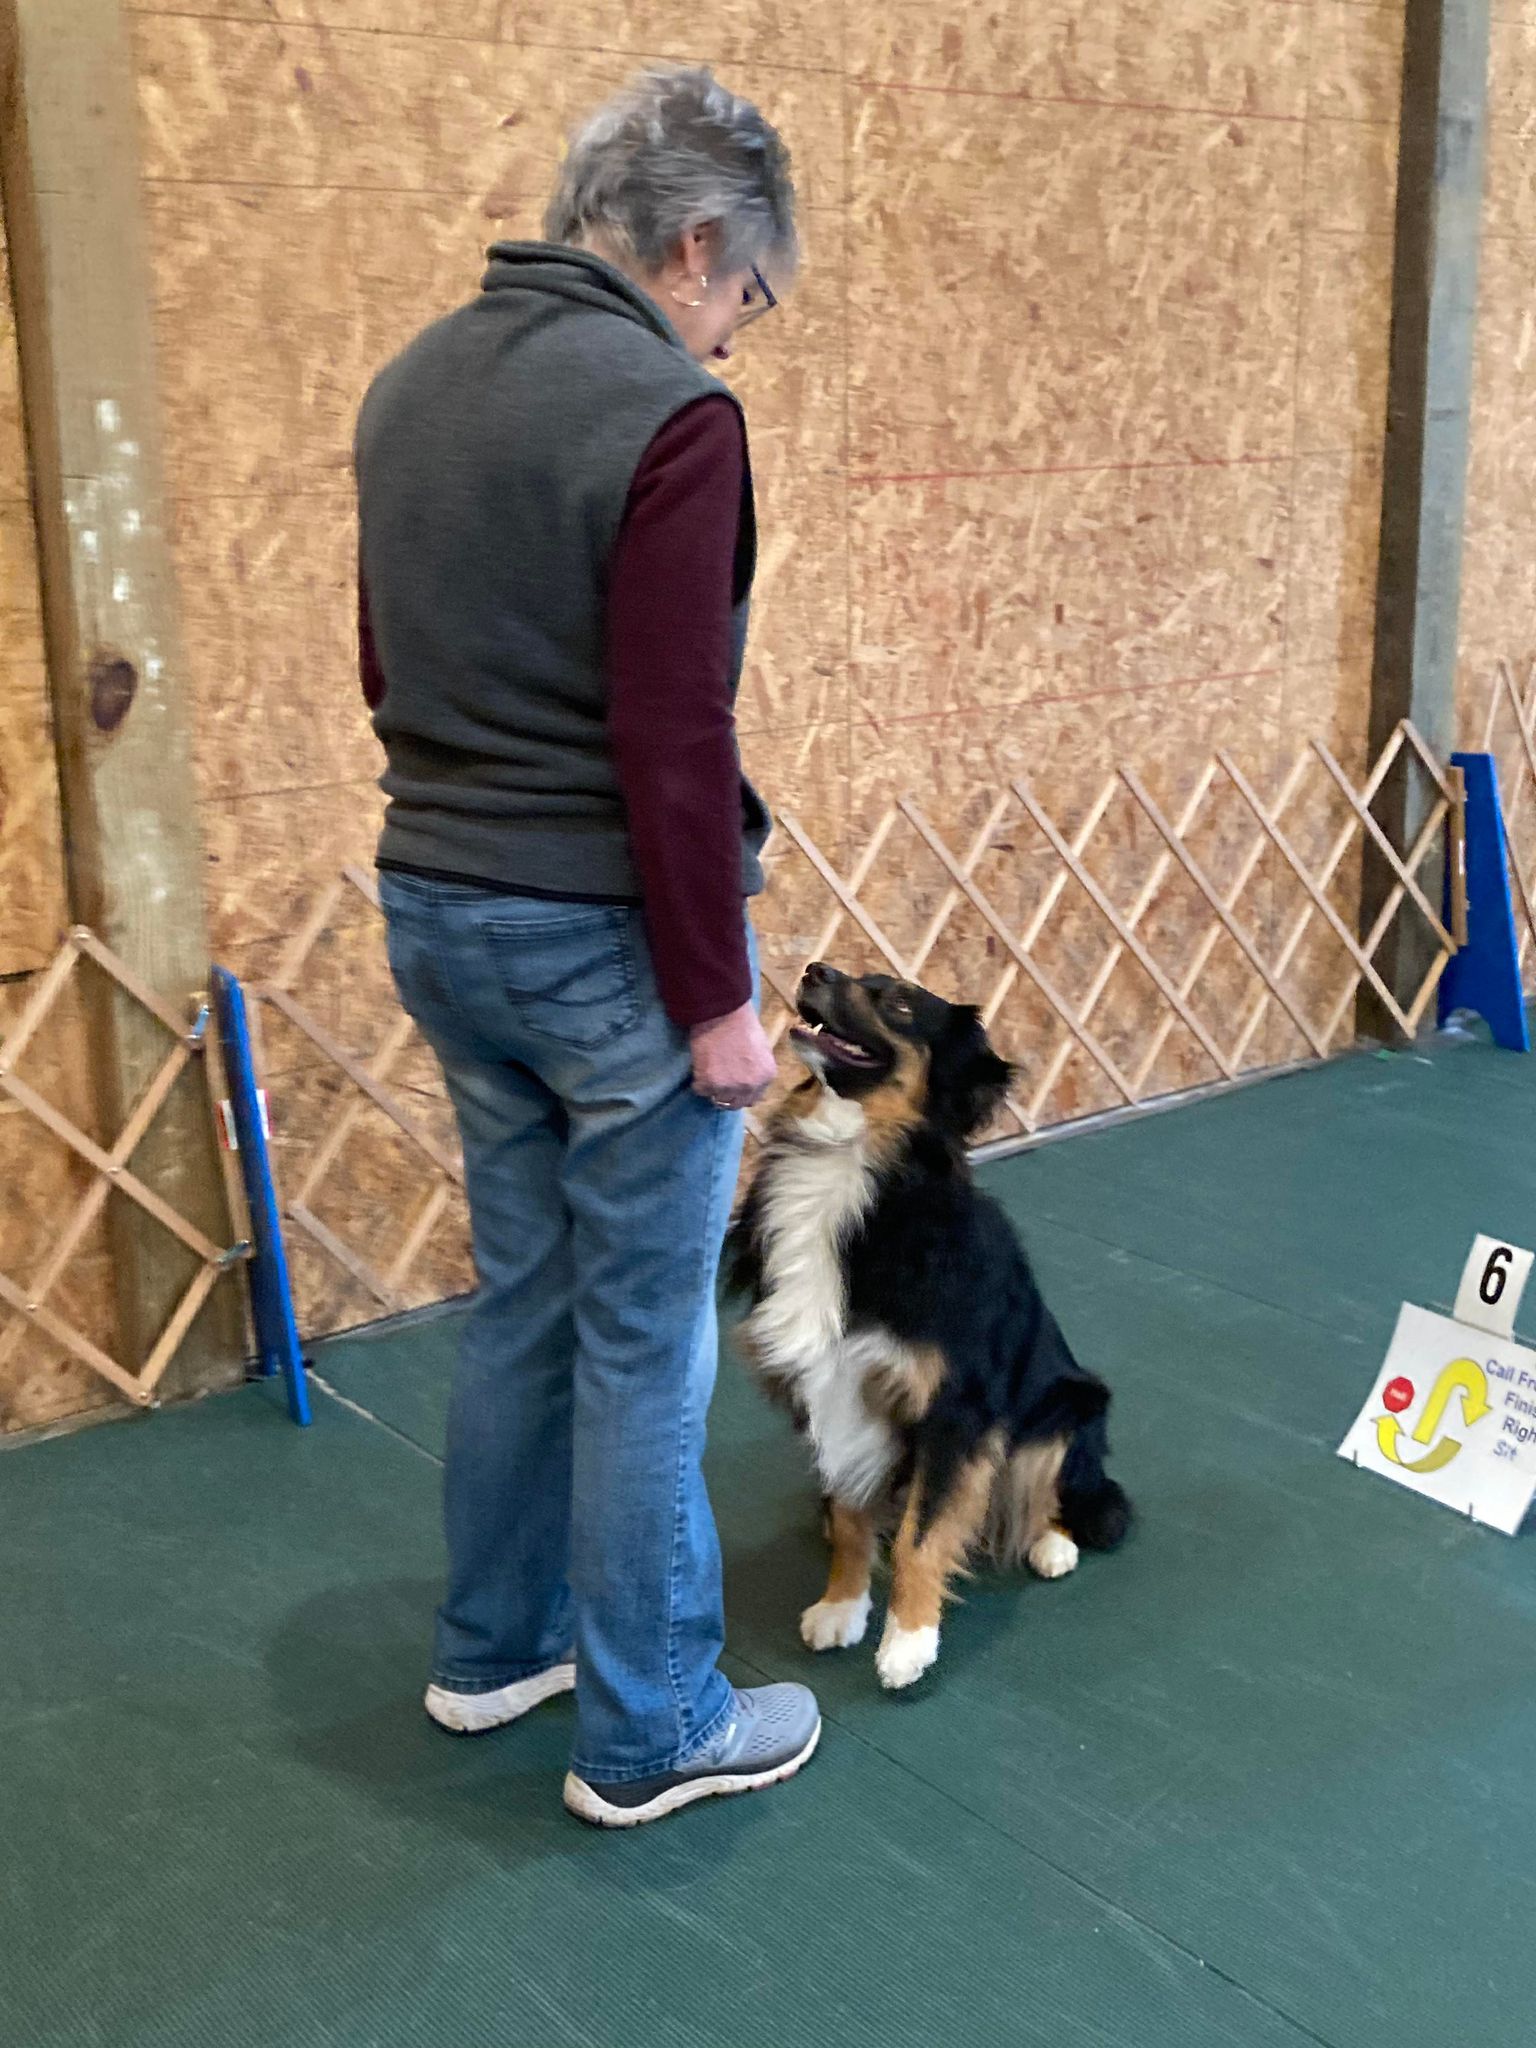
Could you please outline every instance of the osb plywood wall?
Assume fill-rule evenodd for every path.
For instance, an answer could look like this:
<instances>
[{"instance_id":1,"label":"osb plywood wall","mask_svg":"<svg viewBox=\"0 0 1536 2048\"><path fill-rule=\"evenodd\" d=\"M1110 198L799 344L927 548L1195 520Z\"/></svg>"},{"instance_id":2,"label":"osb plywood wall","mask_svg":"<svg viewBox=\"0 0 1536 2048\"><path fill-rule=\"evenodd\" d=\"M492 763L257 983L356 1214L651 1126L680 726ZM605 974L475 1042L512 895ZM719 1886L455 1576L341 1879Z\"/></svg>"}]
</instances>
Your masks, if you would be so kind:
<instances>
[{"instance_id":1,"label":"osb plywood wall","mask_svg":"<svg viewBox=\"0 0 1536 2048\"><path fill-rule=\"evenodd\" d=\"M1536 0L1495 0L1490 42L1488 121L1472 435L1464 545L1459 687L1463 737L1470 746L1481 742L1490 669L1496 660L1508 658L1522 675L1536 649L1536 338Z\"/></svg>"},{"instance_id":2,"label":"osb plywood wall","mask_svg":"<svg viewBox=\"0 0 1536 2048\"><path fill-rule=\"evenodd\" d=\"M954 840L975 821L978 790L1027 771L1068 824L1105 765L1130 757L1172 802L1218 738L1259 771L1322 731L1358 766L1365 728L1388 321L1400 9L1345 0L1082 0L1004 9L975 0L728 0L708 11L648 0L134 0L178 562L195 678L215 946L236 969L264 971L319 883L370 847L378 760L353 688L350 420L370 372L419 326L470 292L493 234L535 232L563 129L647 57L705 58L779 122L796 152L806 216L807 270L791 306L748 336L736 371L751 417L765 544L741 726L755 779L846 864L887 794L910 789ZM787 960L807 938L813 897L786 878L767 915L769 944ZM981 934L934 962L939 979L974 980L996 945ZM1146 839L1109 820L1107 855L1145 865ZM925 915L928 886L895 880L891 917ZM1283 914L1266 862L1251 907L1266 930ZM1253 1058L1281 1058L1300 1046L1277 1022L1255 1041ZM1063 978L1088 971L1064 929ZM1062 1113L1096 1105L1069 1077ZM337 982L354 972L344 936L333 948Z\"/></svg>"}]
</instances>

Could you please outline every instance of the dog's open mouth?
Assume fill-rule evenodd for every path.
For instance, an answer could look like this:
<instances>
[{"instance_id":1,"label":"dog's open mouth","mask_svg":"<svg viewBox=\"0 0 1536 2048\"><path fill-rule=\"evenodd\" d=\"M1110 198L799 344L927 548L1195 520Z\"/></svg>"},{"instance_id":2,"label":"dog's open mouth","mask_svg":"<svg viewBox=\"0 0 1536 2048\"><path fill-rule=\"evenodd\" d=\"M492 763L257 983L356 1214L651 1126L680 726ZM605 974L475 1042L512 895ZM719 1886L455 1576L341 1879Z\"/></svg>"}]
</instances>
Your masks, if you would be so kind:
<instances>
[{"instance_id":1,"label":"dog's open mouth","mask_svg":"<svg viewBox=\"0 0 1536 2048\"><path fill-rule=\"evenodd\" d=\"M881 1064L879 1057L849 1040L835 1035L823 1024L795 1026L790 1035L799 1044L815 1048L820 1055L842 1065L865 1068L875 1068Z\"/></svg>"},{"instance_id":2,"label":"dog's open mouth","mask_svg":"<svg viewBox=\"0 0 1536 2048\"><path fill-rule=\"evenodd\" d=\"M882 1065L882 1057L853 1040L835 1033L814 1013L806 1002L800 1004L802 1023L792 1028L791 1037L798 1045L813 1049L821 1059L852 1068L873 1069Z\"/></svg>"}]
</instances>

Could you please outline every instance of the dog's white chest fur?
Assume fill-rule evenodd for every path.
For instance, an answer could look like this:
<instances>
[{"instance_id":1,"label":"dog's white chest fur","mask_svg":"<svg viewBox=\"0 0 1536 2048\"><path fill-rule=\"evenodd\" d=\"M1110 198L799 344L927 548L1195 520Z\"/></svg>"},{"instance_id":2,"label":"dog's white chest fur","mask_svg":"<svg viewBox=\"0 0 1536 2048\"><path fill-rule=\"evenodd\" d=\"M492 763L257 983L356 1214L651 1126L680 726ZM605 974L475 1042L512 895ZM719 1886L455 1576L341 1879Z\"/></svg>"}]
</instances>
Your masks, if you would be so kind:
<instances>
[{"instance_id":1,"label":"dog's white chest fur","mask_svg":"<svg viewBox=\"0 0 1536 2048\"><path fill-rule=\"evenodd\" d=\"M878 1333L849 1334L842 1248L873 1198L876 1180L864 1140L864 1117L859 1107L828 1093L814 1113L799 1124L801 1143L773 1160L763 1213L763 1296L746 1326L761 1366L791 1389L804 1408L825 1490L851 1506L867 1503L889 1475L899 1445L889 1422L868 1407L862 1389L868 1371L891 1356L894 1341Z\"/></svg>"}]
</instances>

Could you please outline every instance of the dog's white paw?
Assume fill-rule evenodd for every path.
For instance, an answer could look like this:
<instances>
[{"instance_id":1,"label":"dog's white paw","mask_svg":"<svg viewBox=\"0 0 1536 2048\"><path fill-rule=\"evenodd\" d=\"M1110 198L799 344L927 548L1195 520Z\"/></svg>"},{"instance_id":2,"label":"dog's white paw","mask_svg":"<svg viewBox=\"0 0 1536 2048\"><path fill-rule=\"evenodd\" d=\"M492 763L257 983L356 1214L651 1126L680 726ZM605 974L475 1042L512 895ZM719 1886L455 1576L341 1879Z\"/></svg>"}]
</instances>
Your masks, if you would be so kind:
<instances>
[{"instance_id":1,"label":"dog's white paw","mask_svg":"<svg viewBox=\"0 0 1536 2048\"><path fill-rule=\"evenodd\" d=\"M1032 1571L1044 1579L1057 1579L1070 1573L1079 1563L1079 1549L1071 1538L1062 1531L1052 1529L1036 1541L1027 1552L1027 1561Z\"/></svg>"},{"instance_id":2,"label":"dog's white paw","mask_svg":"<svg viewBox=\"0 0 1536 2048\"><path fill-rule=\"evenodd\" d=\"M877 1671L882 1684L887 1689L901 1689L913 1683L935 1662L939 1647L939 1628L931 1626L905 1630L892 1619L888 1619L876 1659Z\"/></svg>"},{"instance_id":3,"label":"dog's white paw","mask_svg":"<svg viewBox=\"0 0 1536 2048\"><path fill-rule=\"evenodd\" d=\"M864 1639L871 1608L870 1595L865 1593L852 1599L837 1601L821 1600L804 1610L800 1618L800 1630L803 1641L808 1648L817 1652L855 1646Z\"/></svg>"}]
</instances>

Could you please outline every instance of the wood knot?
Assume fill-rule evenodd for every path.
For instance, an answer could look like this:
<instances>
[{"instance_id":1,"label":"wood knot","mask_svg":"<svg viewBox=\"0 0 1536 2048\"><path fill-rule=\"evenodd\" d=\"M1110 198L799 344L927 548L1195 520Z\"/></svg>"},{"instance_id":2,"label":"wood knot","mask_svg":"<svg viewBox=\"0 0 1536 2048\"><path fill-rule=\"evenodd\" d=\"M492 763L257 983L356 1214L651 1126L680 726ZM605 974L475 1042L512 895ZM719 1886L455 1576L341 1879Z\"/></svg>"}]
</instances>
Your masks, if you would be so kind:
<instances>
[{"instance_id":1,"label":"wood knot","mask_svg":"<svg viewBox=\"0 0 1536 2048\"><path fill-rule=\"evenodd\" d=\"M88 670L92 722L103 733L114 733L124 721L137 693L139 678L134 664L123 656L100 652L91 659Z\"/></svg>"}]
</instances>

